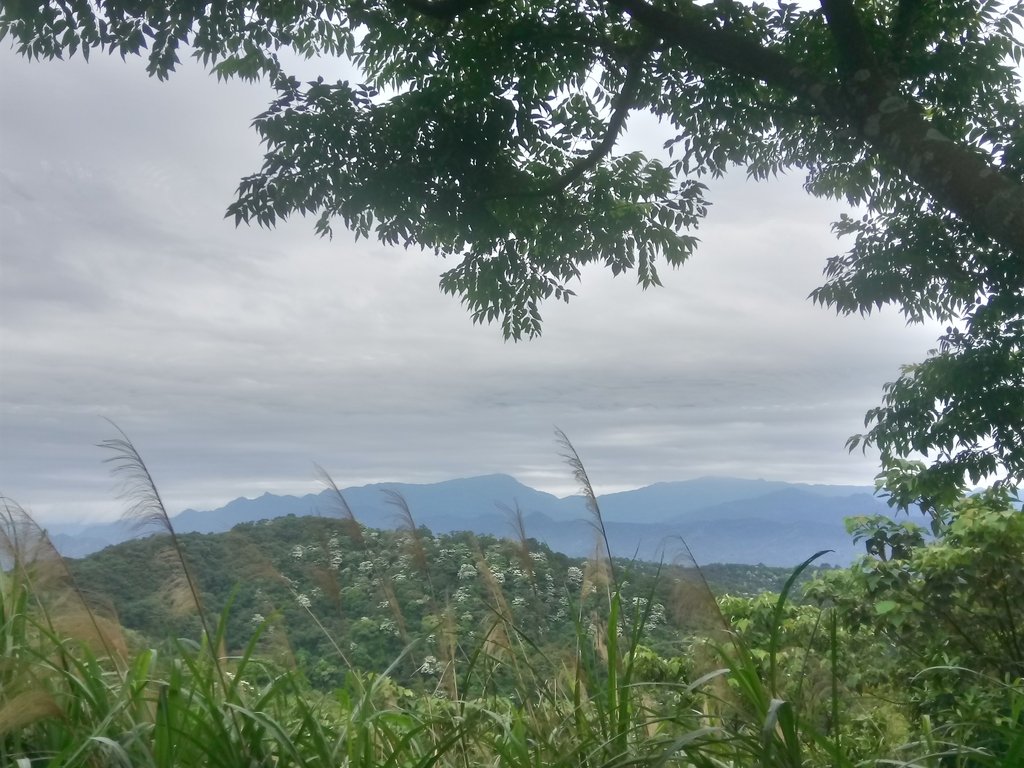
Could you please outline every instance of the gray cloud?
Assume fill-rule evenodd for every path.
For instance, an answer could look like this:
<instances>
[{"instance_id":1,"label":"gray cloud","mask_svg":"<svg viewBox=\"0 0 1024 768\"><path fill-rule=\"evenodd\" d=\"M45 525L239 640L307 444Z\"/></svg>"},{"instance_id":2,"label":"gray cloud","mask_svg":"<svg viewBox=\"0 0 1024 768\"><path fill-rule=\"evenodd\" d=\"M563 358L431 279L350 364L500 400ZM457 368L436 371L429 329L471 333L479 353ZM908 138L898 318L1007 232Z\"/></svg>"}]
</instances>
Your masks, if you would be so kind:
<instances>
[{"instance_id":1,"label":"gray cloud","mask_svg":"<svg viewBox=\"0 0 1024 768\"><path fill-rule=\"evenodd\" d=\"M501 470L556 493L573 490L551 436L555 424L571 435L599 487L611 490L708 473L827 482L867 482L875 472L872 457L848 456L842 446L902 363L919 359L937 334L934 328L907 328L893 311L874 318L838 318L806 301L828 256L839 248L827 229L838 207L806 198L796 178L757 186L731 176L715 185L701 250L682 270L663 273L665 288L643 292L632 282L589 267L571 305L548 305L544 338L518 344L505 343L495 327L473 326L459 303L436 289L443 262L415 251L394 250L339 234L333 242L315 238L310 222L294 221L272 231L237 229L222 216L238 178L260 164L256 137L246 126L271 96L262 86L217 83L192 66L166 84L147 80L138 61L27 63L4 51L0 127L0 321L0 490L48 519L115 515L120 507L95 444L113 432L100 416L112 418L131 434L147 458L172 510L216 505L238 495L312 490L314 460L329 468L341 484L391 479L423 481Z\"/></svg>"}]
</instances>

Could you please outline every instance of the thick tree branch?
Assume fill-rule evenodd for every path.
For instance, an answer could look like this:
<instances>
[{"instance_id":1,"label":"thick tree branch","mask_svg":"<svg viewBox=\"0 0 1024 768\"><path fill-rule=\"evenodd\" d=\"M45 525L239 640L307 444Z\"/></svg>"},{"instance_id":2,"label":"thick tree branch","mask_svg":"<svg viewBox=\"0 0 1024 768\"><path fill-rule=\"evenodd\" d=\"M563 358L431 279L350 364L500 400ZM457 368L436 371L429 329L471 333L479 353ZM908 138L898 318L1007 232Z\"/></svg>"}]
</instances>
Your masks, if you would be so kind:
<instances>
[{"instance_id":1,"label":"thick tree branch","mask_svg":"<svg viewBox=\"0 0 1024 768\"><path fill-rule=\"evenodd\" d=\"M1016 259L1024 259L1024 187L991 163L984 155L945 136L927 119L921 106L911 99L892 94L881 76L873 71L866 80L857 84L850 109L851 123L871 149L922 187L940 205L959 217L982 236L990 238L1014 254Z\"/></svg>"},{"instance_id":2,"label":"thick tree branch","mask_svg":"<svg viewBox=\"0 0 1024 768\"><path fill-rule=\"evenodd\" d=\"M924 13L925 0L900 0L896 9L890 30L889 57L894 62L899 62L906 58L908 52L906 49L912 33Z\"/></svg>"},{"instance_id":3,"label":"thick tree branch","mask_svg":"<svg viewBox=\"0 0 1024 768\"><path fill-rule=\"evenodd\" d=\"M645 65L650 51L646 48L640 48L633 52L626 64L626 72L622 88L614 100L613 109L607 128L603 137L586 156L578 160L543 189L543 193L548 194L565 189L594 167L611 152L624 127L629 113L635 104L637 92L642 79Z\"/></svg>"},{"instance_id":4,"label":"thick tree branch","mask_svg":"<svg viewBox=\"0 0 1024 768\"><path fill-rule=\"evenodd\" d=\"M732 30L710 26L704 8L688 3L671 12L658 8L643 0L609 0L610 4L625 12L650 35L683 49L700 59L717 65L727 70L797 93L808 92L816 83L803 72L797 63L777 52L769 50L756 41Z\"/></svg>"},{"instance_id":5,"label":"thick tree branch","mask_svg":"<svg viewBox=\"0 0 1024 768\"><path fill-rule=\"evenodd\" d=\"M876 60L857 11L851 0L819 0L827 21L830 34L835 44L838 55L838 68L844 77L852 77L859 71L876 66Z\"/></svg>"},{"instance_id":6,"label":"thick tree branch","mask_svg":"<svg viewBox=\"0 0 1024 768\"><path fill-rule=\"evenodd\" d=\"M948 139L932 125L919 104L893 91L877 66L858 70L842 90L802 65L746 36L708 24L703 9L689 3L673 13L654 7L644 0L609 0L650 34L728 72L749 77L792 94L811 105L819 117L839 128L853 129L869 149L922 187L935 201L973 227L980 236L990 238L1020 258L1024 258L1024 186L1009 177L978 152Z\"/></svg>"}]
</instances>

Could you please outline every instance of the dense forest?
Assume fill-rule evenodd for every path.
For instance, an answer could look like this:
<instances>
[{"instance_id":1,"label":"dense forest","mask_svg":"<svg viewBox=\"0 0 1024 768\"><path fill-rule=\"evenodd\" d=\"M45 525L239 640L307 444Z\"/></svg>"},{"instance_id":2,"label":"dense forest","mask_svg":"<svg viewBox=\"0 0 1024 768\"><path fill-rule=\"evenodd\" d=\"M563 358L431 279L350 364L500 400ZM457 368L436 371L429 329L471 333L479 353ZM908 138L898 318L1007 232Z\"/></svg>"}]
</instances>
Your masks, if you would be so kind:
<instances>
[{"instance_id":1,"label":"dense forest","mask_svg":"<svg viewBox=\"0 0 1024 768\"><path fill-rule=\"evenodd\" d=\"M229 648L243 647L257 625L287 627L289 648L312 683L326 688L342 682L347 663L368 671L384 671L412 641L417 644L394 672L406 685L414 681L423 657L442 654L440 637L448 630L462 644L476 642L500 616L548 656L563 661L560 649L572 648L579 617L590 618L607 599L608 576L590 560L566 557L529 538L513 540L463 533L435 536L423 527L395 531L367 529L338 518L289 516L240 526L225 534L185 534L176 538L194 570L205 610L218 615L229 605L225 639ZM196 636L201 628L194 610L173 610L177 605L192 607L167 533L123 543L69 564L74 579L84 593L110 598L122 625L151 643L167 638ZM714 594L747 597L781 590L790 569L740 565L712 565L699 570L688 566L616 559L623 598L628 606L651 606L645 625L646 642L666 654L678 653L679 640L687 631L707 623ZM332 645L340 639L344 658Z\"/></svg>"}]
</instances>

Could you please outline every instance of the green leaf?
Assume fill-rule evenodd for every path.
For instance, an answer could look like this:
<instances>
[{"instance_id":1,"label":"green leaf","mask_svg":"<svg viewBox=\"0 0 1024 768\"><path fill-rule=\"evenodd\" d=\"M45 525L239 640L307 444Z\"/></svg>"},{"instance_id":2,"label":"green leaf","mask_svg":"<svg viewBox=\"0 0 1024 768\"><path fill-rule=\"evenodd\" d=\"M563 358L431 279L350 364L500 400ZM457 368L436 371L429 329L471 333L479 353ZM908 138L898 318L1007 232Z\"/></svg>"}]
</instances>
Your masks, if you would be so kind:
<instances>
[{"instance_id":1,"label":"green leaf","mask_svg":"<svg viewBox=\"0 0 1024 768\"><path fill-rule=\"evenodd\" d=\"M884 615L893 611L899 607L899 603L892 600L884 600L876 603L875 606L875 612L880 615Z\"/></svg>"}]
</instances>

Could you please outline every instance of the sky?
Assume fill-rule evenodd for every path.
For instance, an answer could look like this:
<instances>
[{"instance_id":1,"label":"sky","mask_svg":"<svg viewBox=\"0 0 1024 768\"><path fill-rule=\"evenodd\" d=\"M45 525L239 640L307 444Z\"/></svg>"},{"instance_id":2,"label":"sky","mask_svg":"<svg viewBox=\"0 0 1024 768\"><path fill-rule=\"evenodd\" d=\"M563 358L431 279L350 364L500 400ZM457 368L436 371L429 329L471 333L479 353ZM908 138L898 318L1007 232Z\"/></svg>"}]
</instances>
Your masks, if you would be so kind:
<instances>
[{"instance_id":1,"label":"sky","mask_svg":"<svg viewBox=\"0 0 1024 768\"><path fill-rule=\"evenodd\" d=\"M541 339L506 343L497 326L474 325L458 301L437 289L446 262L429 254L354 239L341 228L331 241L315 236L312 220L294 220L274 230L239 228L222 217L240 177L260 167L258 138L248 125L273 96L266 84L219 83L191 61L166 83L146 77L142 61L93 54L92 61L26 62L5 47L0 56L0 491L47 523L111 518L125 508L98 443L116 435L111 419L131 437L146 461L170 511L215 508L238 496L318 491L314 463L325 467L341 487L381 481L428 482L500 471L560 496L577 490L553 438L556 425L573 440L599 493L709 475L831 483L871 483L877 458L843 448L903 364L920 360L938 337L938 328L906 325L896 311L843 318L808 301L828 257L845 249L828 228L843 207L806 196L798 176L757 184L736 173L713 183L698 253L680 270L663 270L664 287L642 291L633 278L588 268L570 305L546 304ZM660 140L653 122L637 118L626 141L656 151Z\"/></svg>"}]
</instances>

